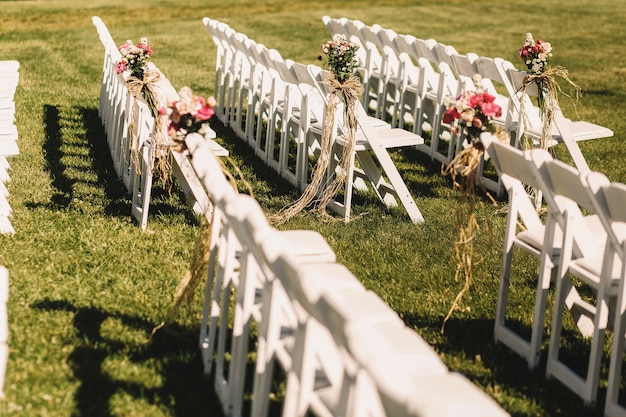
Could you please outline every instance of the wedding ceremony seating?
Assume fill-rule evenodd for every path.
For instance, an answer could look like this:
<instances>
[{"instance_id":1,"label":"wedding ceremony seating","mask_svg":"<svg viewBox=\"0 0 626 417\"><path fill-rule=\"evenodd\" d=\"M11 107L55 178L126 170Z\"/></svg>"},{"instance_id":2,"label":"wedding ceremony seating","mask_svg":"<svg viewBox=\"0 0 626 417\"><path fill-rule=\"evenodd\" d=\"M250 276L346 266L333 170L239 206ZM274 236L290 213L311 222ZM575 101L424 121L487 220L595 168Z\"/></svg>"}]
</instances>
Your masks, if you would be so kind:
<instances>
[{"instance_id":1,"label":"wedding ceremony seating","mask_svg":"<svg viewBox=\"0 0 626 417\"><path fill-rule=\"evenodd\" d=\"M487 141L487 151L491 156L509 197L509 210L494 336L526 359L532 369L538 364L545 316L547 291L554 282L555 294L547 358L546 377L557 379L583 399L589 405L595 403L599 385L605 332L614 328L605 415L623 415L624 409L618 399L624 344L622 315L623 311L621 296L623 289L623 250L624 230L616 213L617 201L612 201L612 214L603 191L624 186L612 183L601 173L577 169L552 157L546 150L538 149L522 151L494 139ZM505 324L507 289L510 284L512 248L514 244L540 257L540 264L535 308L530 341L526 340ZM578 369L584 364L577 360L559 358L566 337L562 333L564 315L568 310L582 335L590 340L584 369ZM533 203L529 198L524 185L538 188L543 194L549 210L545 226L541 224ZM573 285L572 279L578 280L593 291L594 296L583 298L579 295L580 285ZM526 227L515 236L515 216L520 216Z\"/></svg>"},{"instance_id":2,"label":"wedding ceremony seating","mask_svg":"<svg viewBox=\"0 0 626 417\"><path fill-rule=\"evenodd\" d=\"M546 372L546 377L555 377L575 392L587 403L595 402L599 381L602 352L605 331L609 328L610 306L617 296L622 268L621 262L613 262L615 255L607 244L607 234L604 227L590 227L586 221L583 210L594 213L596 205L590 192L589 187L579 171L569 165L552 158L547 151L535 148L532 152L532 159L543 179L542 190L550 210L551 218L562 229L562 242L555 289L555 304L552 320ZM573 366L560 359L565 290L574 276L595 292L595 305L590 301L586 301L584 305L593 318L593 328L586 377L581 377L573 370Z\"/></svg>"},{"instance_id":3,"label":"wedding ceremony seating","mask_svg":"<svg viewBox=\"0 0 626 417\"><path fill-rule=\"evenodd\" d=\"M215 156L200 137L190 134L186 140L190 163L214 204L213 216L222 215L221 227L213 220L221 235L216 256L233 263L230 267L218 266L217 275L228 269L234 297L228 376L224 375L225 335L221 330L228 327L228 296L224 295L225 283L207 281L207 294L213 289L211 316L204 319L202 329L211 328L220 320L219 332L202 333L200 342L203 349L209 344L217 344L216 368L213 372L214 384L226 415L241 415L243 387L250 375L246 375L247 339L253 322L257 323L259 331L250 415L267 416L274 366L280 367L287 379L282 415L303 416L311 413L322 416L429 416L452 415L499 416L508 415L488 396L465 378L448 370L434 350L412 330L407 328L397 314L373 293L366 290L347 268L337 262L331 249L309 231L279 231L269 225L261 208L252 197L237 193L229 184ZM211 351L204 355L205 372L214 359ZM445 385L456 387L445 399L440 396ZM429 381L439 381L432 390ZM209 272L215 269L209 263Z\"/></svg>"},{"instance_id":4,"label":"wedding ceremony seating","mask_svg":"<svg viewBox=\"0 0 626 417\"><path fill-rule=\"evenodd\" d=\"M142 94L134 98L126 85L125 78L129 73L116 73L116 63L122 58L118 48L106 26L99 17L94 16L92 20L104 48L103 71L98 111L104 128L115 170L131 196L131 214L138 222L141 228L145 230L147 226L155 160L164 153L169 155L168 149L159 148L157 143L157 134L167 137L166 124L159 125L153 110L148 105ZM183 165L184 161L174 156L168 160L173 174L181 186L187 198L196 211L201 213L207 208L208 198L193 176L187 176L190 172L189 164ZM155 84L158 100L163 106L178 99L178 94L164 74L150 62L149 69L157 72L159 76ZM229 153L209 137L211 147L219 155L224 156ZM160 132L155 131L160 128Z\"/></svg>"},{"instance_id":5,"label":"wedding ceremony seating","mask_svg":"<svg viewBox=\"0 0 626 417\"><path fill-rule=\"evenodd\" d=\"M115 71L121 53L103 22L94 16L93 21L105 50L98 110L116 171L132 198L131 212L142 229L146 229L156 157L166 152L168 165L194 211L206 219L208 259L199 340L205 376L210 377L225 416L243 416L245 389L251 388L250 415L268 416L275 379L284 378L283 416L507 416L496 402L464 376L450 371L432 347L404 323L394 311L341 263L322 234L308 230L279 230L270 224L257 200L239 192L228 179L218 158L229 153L207 135L187 134L185 151L157 147L158 118L142 96L133 97L126 85L125 75ZM522 150L522 140L530 137L536 147L542 134L531 98L539 94L533 84L520 91L524 73L503 59L460 53L452 46L350 19L322 17L331 34L342 33L358 45L359 76L366 91L353 109L357 126L344 192L328 206L346 222L350 219L354 191L371 189L386 206L402 206L413 223L425 222L389 150L412 147L447 165L464 147L464 137L442 120L449 100L475 88L475 75L481 76L484 88L496 97L504 112L495 122L512 137L509 144L486 138L486 160L478 169L478 181L489 190L508 193L508 209L493 337L524 358L531 370L539 366L550 288L555 285L546 376L556 378L588 403L595 402L599 385L604 334L615 323L606 406L606 415L626 415L618 399L625 335L624 239L621 226L626 220L616 209L626 201L626 190L589 169L576 141L612 136L611 130L586 122L568 120L558 109L549 146L564 143L577 168L556 160L544 149ZM215 117L248 145L261 160L301 191L310 184L311 164L319 157L324 131L331 124L332 153L327 179L334 175L349 139L344 123L344 104L339 104L331 122L326 113L333 88L329 86L327 72L319 66L295 62L220 21L204 17L202 21L215 46ZM536 296L530 320L512 325L507 319L514 254L519 249L537 259ZM584 379L559 358L564 317L567 310L592 347ZM162 104L179 98L175 88L154 64L149 67L160 74L155 84ZM549 208L545 222L527 192L529 186L541 192ZM596 295L595 305L581 298L571 277L590 287ZM0 377L4 376L2 310L0 301ZM6 107L0 94L0 140ZM519 325L531 328L529 341L518 332ZM0 194L0 214L11 213ZM497 175L487 175L485 163L491 163Z\"/></svg>"},{"instance_id":6,"label":"wedding ceremony seating","mask_svg":"<svg viewBox=\"0 0 626 417\"><path fill-rule=\"evenodd\" d=\"M539 94L535 83L528 84L524 90L520 89L527 72L516 70L511 62L500 57L473 56L471 52L464 55L459 54L452 45L446 45L433 39L421 39L408 34L393 33L395 40L395 51L391 44L382 42L389 30L378 25L367 25L359 20L325 16L321 19L331 34L338 33L350 34L350 40L366 47L368 51L375 43L372 33L378 36L377 50L381 69L384 65L383 57L395 56L395 60L402 61L400 55L407 54L412 65L402 64L404 71L410 71L411 75L387 70L385 75L376 75L372 81L377 93L367 95L368 110L374 108L377 116L383 115L381 109L387 108L389 96L382 94L383 90L392 92L396 89L406 93L394 96L397 108L392 110L392 122L396 127L411 128L405 124L404 117L412 111L413 131L421 135L424 131L425 144L416 148L447 165L462 148L462 138L449 132L449 126L442 122L441 116L447 102L464 92L475 88L466 81L472 71L480 75L487 90L497 97L496 101L503 110L502 118L495 122L510 135L512 143L517 147L528 146L522 143L522 137L533 146L540 146L541 124L538 107L530 100ZM614 135L610 129L585 121L567 119L557 108L557 117L552 130L553 136L548 147L564 143L576 166L582 170L588 169L586 161L578 145L578 141L610 137ZM488 190L501 194L502 186L496 178L484 174L484 160L477 172L477 181ZM363 73L364 85L370 83L366 69ZM417 83L417 92L407 86ZM470 55L474 65L465 61ZM571 133L565 136L562 130L566 130ZM359 62L363 66L367 67L367 63ZM570 123L571 127L561 127Z\"/></svg>"},{"instance_id":7,"label":"wedding ceremony seating","mask_svg":"<svg viewBox=\"0 0 626 417\"><path fill-rule=\"evenodd\" d=\"M620 391L620 381L622 373L624 345L626 341L624 337L626 326L625 316L626 304L624 281L625 244L626 236L624 226L626 222L623 208L626 201L626 185L616 182L610 183L606 176L599 172L591 171L581 176L587 185L598 215L607 234L607 252L604 258L609 264L605 268L605 272L613 269L610 263L616 263L621 266L615 309L613 326L614 330L609 369L607 389L604 413L608 417L626 416L626 406L619 401Z\"/></svg>"},{"instance_id":8,"label":"wedding ceremony seating","mask_svg":"<svg viewBox=\"0 0 626 417\"><path fill-rule=\"evenodd\" d=\"M319 81L304 73L305 68L310 71L316 67L302 66L295 63L288 63L292 73L287 74L284 60L277 51L255 42L239 32L232 33L217 22L205 17L203 21L213 40L217 44L220 63L225 49L231 48L235 57L231 62L239 62L231 66L230 74L223 81L229 83L227 89L234 92L226 100L227 112L236 116L228 120L235 123L234 131L253 148L259 157L280 174L302 190L307 187L309 179L309 156L315 157L320 145L325 121L325 107L324 96L328 93ZM356 186L363 188L365 183L362 179L366 178L382 201L391 206L402 204L412 221L418 223L424 221L421 214L387 152L387 147L414 146L423 143L420 136L401 129L384 132L387 139L392 131L396 139L381 141L380 145L372 146L372 133L361 141L356 154L361 166ZM347 220L350 218L353 183L348 179L343 202L328 206ZM382 57L379 48L383 45L376 34L368 32L366 43L370 54ZM392 128L388 123L360 111L357 118L366 117L377 131ZM356 24L350 29L354 34L363 33ZM372 97L377 97L383 91L380 83ZM242 38L247 43L248 53L242 53ZM369 152L374 153L382 168L378 167ZM363 132L365 119L359 124L359 132ZM382 67L382 58L375 61Z\"/></svg>"},{"instance_id":9,"label":"wedding ceremony seating","mask_svg":"<svg viewBox=\"0 0 626 417\"><path fill-rule=\"evenodd\" d=\"M494 340L504 344L526 359L529 368L533 369L539 364L543 335L548 291L555 279L561 252L561 240L562 232L552 220L546 225L535 208L535 204L526 190L526 186L538 189L544 185L540 174L534 167L528 150L524 151L496 140L487 140L486 151L491 157L509 199L500 279L494 329ZM536 286L536 299L532 316L530 338L525 338L511 326L507 324L507 312L509 288L515 276L512 265L516 249L523 250L539 260L539 265ZM568 281L563 290L564 301L573 318L586 336L591 336L591 324L588 317L580 313L581 298ZM596 216L589 216L584 219L592 229L599 227L599 221Z\"/></svg>"},{"instance_id":10,"label":"wedding ceremony seating","mask_svg":"<svg viewBox=\"0 0 626 417\"><path fill-rule=\"evenodd\" d=\"M9 173L11 167L7 158L19 154L18 139L18 132L15 122L15 95L19 82L19 71L20 65L18 61L14 60L8 60L4 61L0 61L0 233L7 234L14 234L15 232L10 219L12 212L10 204L8 200L9 194L6 184L11 180Z\"/></svg>"}]
</instances>

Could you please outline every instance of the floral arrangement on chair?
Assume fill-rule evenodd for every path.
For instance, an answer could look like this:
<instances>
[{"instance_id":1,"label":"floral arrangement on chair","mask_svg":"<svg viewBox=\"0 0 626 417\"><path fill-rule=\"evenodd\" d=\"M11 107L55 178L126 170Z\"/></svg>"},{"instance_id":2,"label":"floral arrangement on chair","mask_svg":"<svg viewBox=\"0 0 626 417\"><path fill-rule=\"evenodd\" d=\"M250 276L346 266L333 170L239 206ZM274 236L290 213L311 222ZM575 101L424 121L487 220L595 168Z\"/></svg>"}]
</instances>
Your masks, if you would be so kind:
<instances>
[{"instance_id":1,"label":"floral arrangement on chair","mask_svg":"<svg viewBox=\"0 0 626 417\"><path fill-rule=\"evenodd\" d=\"M474 174L485 148L480 141L480 134L484 132L498 133L493 120L502 116L502 108L495 101L496 97L484 90L481 76L477 74L473 78L475 90L463 92L456 100L448 102L448 108L443 115L443 122L452 125L452 132L463 136L470 145L455 156L443 173L451 174L454 180L459 168L462 176L472 181L467 185L473 187Z\"/></svg>"},{"instance_id":2,"label":"floral arrangement on chair","mask_svg":"<svg viewBox=\"0 0 626 417\"><path fill-rule=\"evenodd\" d=\"M552 56L552 48L551 44L540 39L534 40L531 33L527 33L525 44L518 51L518 57L526 64L528 71L532 74L542 74L548 66L548 61Z\"/></svg>"},{"instance_id":3,"label":"floral arrangement on chair","mask_svg":"<svg viewBox=\"0 0 626 417\"><path fill-rule=\"evenodd\" d=\"M340 83L344 83L354 76L355 71L359 66L355 56L359 46L354 43L348 41L345 35L341 34L335 34L331 40L321 45L321 49L326 58L324 68L328 69L337 79ZM323 61L322 55L318 55L317 60Z\"/></svg>"},{"instance_id":4,"label":"floral arrangement on chair","mask_svg":"<svg viewBox=\"0 0 626 417\"><path fill-rule=\"evenodd\" d=\"M449 100L447 109L442 116L443 122L453 125L451 129L453 133L461 136L467 144L452 160L449 164L442 169L443 174L452 176L454 186L460 189L460 199L457 211L457 222L460 234L455 242L455 253L457 261L455 280L460 276L464 276L465 280L464 286L458 294L444 320L442 327L442 333L447 321L458 306L462 297L470 288L473 281L473 242L478 232L479 228L475 212L475 203L476 171L486 148L481 141L481 134L495 134L501 141L507 138L506 133L495 125L494 119L502 116L502 109L495 101L496 97L490 94L483 88L481 75L477 74L473 78L475 90L465 92L454 100ZM457 182L457 175L462 178Z\"/></svg>"},{"instance_id":5,"label":"floral arrangement on chair","mask_svg":"<svg viewBox=\"0 0 626 417\"><path fill-rule=\"evenodd\" d=\"M132 75L138 78L142 78L147 68L147 64L149 59L152 54L152 50L148 42L147 38L143 37L138 44L135 45L132 40L128 40L118 48L123 58L116 63L116 73L119 74L127 70L129 70Z\"/></svg>"},{"instance_id":6,"label":"floral arrangement on chair","mask_svg":"<svg viewBox=\"0 0 626 417\"><path fill-rule=\"evenodd\" d=\"M127 87L136 100L140 92L144 93L144 97L155 117L159 109L158 96L155 90L155 84L160 78L160 73L156 70L152 70L148 68L148 62L153 52L147 38L143 37L138 44L134 44L130 39L119 47L121 58L116 64L116 73L120 74L126 71L130 71L130 75L126 80Z\"/></svg>"},{"instance_id":7,"label":"floral arrangement on chair","mask_svg":"<svg viewBox=\"0 0 626 417\"><path fill-rule=\"evenodd\" d=\"M538 105L542 121L542 129L541 146L544 150L552 137L552 125L555 114L558 108L558 93L563 91L556 81L558 77L569 83L573 90L573 94L577 100L581 93L581 88L569 79L569 74L567 69L561 66L550 66L549 61L552 56L552 44L541 39L534 40L533 35L527 32L524 45L518 49L517 56L523 61L526 66L528 73L520 90L523 94L527 85L534 83L539 87ZM524 112L523 106L521 111Z\"/></svg>"},{"instance_id":8,"label":"floral arrangement on chair","mask_svg":"<svg viewBox=\"0 0 626 417\"><path fill-rule=\"evenodd\" d=\"M168 104L167 107L162 107L159 111L160 114L168 117L169 122L167 130L169 138L176 143L182 143L186 135L192 133L197 133L203 136L208 132L209 126L208 122L215 113L214 108L216 102L212 95L206 99L201 96L195 95L189 87L185 86L180 89L179 93L179 99Z\"/></svg>"},{"instance_id":9,"label":"floral arrangement on chair","mask_svg":"<svg viewBox=\"0 0 626 417\"><path fill-rule=\"evenodd\" d=\"M328 77L326 81L333 89L328 98L325 115L325 128L322 134L322 140L320 157L313 171L311 180L301 197L297 201L281 210L274 220L278 223L283 223L308 206L315 200L315 210L322 215L326 213L326 208L344 186L349 168L353 158L357 124L354 108L359 98L363 93L363 87L355 72L359 65L355 55L359 46L347 40L346 36L342 34L334 34L333 39L322 44L320 49L326 58L323 67L328 70ZM331 158L335 111L340 100L344 105L344 120L347 144L343 149L342 155L333 178L329 178L324 181ZM318 55L317 60L324 61L324 56Z\"/></svg>"},{"instance_id":10,"label":"floral arrangement on chair","mask_svg":"<svg viewBox=\"0 0 626 417\"><path fill-rule=\"evenodd\" d=\"M158 70L148 68L148 62L153 52L146 37L142 37L139 43L135 44L129 39L118 48L122 58L116 64L116 73L121 74L127 71L131 74L126 78L125 83L133 99L133 105L128 116L129 131L131 139L131 157L138 161L137 126L136 128L137 101L141 92L155 120L153 136L157 163L156 165L160 178L166 178L166 162L161 151L165 146L164 128L161 117L159 117L160 102L156 84L162 76Z\"/></svg>"}]
</instances>

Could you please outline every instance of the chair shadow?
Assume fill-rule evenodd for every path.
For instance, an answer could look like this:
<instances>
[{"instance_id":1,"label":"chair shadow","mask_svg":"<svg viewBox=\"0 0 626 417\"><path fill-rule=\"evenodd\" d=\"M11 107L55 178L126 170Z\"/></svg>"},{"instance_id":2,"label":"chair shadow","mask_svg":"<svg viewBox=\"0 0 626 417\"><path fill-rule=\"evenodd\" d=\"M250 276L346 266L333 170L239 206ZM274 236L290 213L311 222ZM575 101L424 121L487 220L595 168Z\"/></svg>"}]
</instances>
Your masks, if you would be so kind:
<instances>
[{"instance_id":1,"label":"chair shadow","mask_svg":"<svg viewBox=\"0 0 626 417\"><path fill-rule=\"evenodd\" d=\"M45 164L44 170L50 175L53 194L48 203L27 203L26 206L32 208L43 207L55 210L70 209L72 201L76 196L76 190L78 183L88 181L75 175L71 171L79 172L88 169L96 173L98 186L104 187L105 198L108 203L104 208L106 214L114 216L128 216L130 212L130 201L123 185L114 170L105 135L96 109L81 107L73 107L65 109L47 103L43 108L43 115L45 130L45 137L43 145ZM62 126L68 126L80 132L75 136L64 135ZM79 160L91 165L67 165L69 160ZM80 149L88 148L86 156ZM80 158L65 158L80 155ZM84 133L80 133L82 128Z\"/></svg>"},{"instance_id":2,"label":"chair shadow","mask_svg":"<svg viewBox=\"0 0 626 417\"><path fill-rule=\"evenodd\" d=\"M105 213L114 216L128 216L130 212L130 200L127 192L121 180L114 169L110 151L100 117L96 108L79 107L77 110L81 115L82 121L86 130L87 143L90 149L90 155L92 162L92 169L97 175L98 182L104 189L105 195L109 202L105 209Z\"/></svg>"},{"instance_id":3,"label":"chair shadow","mask_svg":"<svg viewBox=\"0 0 626 417\"><path fill-rule=\"evenodd\" d=\"M79 346L74 347L67 360L74 377L80 381L75 397L76 409L73 415L78 416L108 417L114 415L111 405L112 397L120 392L151 404L168 407L171 415L184 417L205 416L210 409L211 415L221 416L221 406L210 384L210 380L203 377L201 357L197 345L197 329L172 326L158 332L150 339L150 333L155 324L138 317L113 311L108 311L93 307L79 307L66 300L54 300L45 298L33 304L31 308L48 312L61 311L74 313L73 323L77 339L82 341ZM130 363L141 364L154 359L158 360L162 384L156 387L152 383L148 386L141 383L117 380L104 370L103 366L109 358L120 359ZM101 335L102 324L109 319L114 319L133 330L145 332L146 342L126 342ZM169 399L168 404L164 404L164 400Z\"/></svg>"},{"instance_id":4,"label":"chair shadow","mask_svg":"<svg viewBox=\"0 0 626 417\"><path fill-rule=\"evenodd\" d=\"M418 333L427 335L429 343L442 358L460 358L464 361L474 362L476 366L464 364L464 376L483 387L493 397L498 398L498 392L506 390L511 395L517 395L532 399L543 406L549 416L563 415L580 416L601 416L604 405L604 395L606 388L600 388L597 403L592 407L586 407L580 398L557 380L544 378L547 358L547 345L543 350L539 365L533 370L529 370L526 360L504 345L494 342L493 331L494 319L482 318L450 318L445 327L445 332L441 333L442 317L426 316L411 314L404 314L403 319L409 328L418 329ZM587 351L581 338L565 331L563 336L573 341L568 348L569 360L575 363L584 363ZM454 363L447 366L454 372Z\"/></svg>"},{"instance_id":5,"label":"chair shadow","mask_svg":"<svg viewBox=\"0 0 626 417\"><path fill-rule=\"evenodd\" d=\"M62 137L59 120L59 111L58 107L46 104L43 109L43 114L45 134L45 141L43 147L45 163L45 169L51 177L53 187L55 191L51 198L50 205L57 208L67 208L72 198L74 181L65 174L67 167L62 161L64 154L62 150Z\"/></svg>"}]
</instances>

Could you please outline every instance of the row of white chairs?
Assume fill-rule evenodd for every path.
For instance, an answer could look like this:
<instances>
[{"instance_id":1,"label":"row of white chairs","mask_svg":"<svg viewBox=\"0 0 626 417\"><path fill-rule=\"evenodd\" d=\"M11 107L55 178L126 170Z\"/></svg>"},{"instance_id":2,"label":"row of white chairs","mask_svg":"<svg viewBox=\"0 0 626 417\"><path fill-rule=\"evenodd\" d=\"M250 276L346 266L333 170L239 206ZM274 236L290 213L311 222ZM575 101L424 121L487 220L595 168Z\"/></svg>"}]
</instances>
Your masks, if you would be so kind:
<instances>
[{"instance_id":1,"label":"row of white chairs","mask_svg":"<svg viewBox=\"0 0 626 417\"><path fill-rule=\"evenodd\" d=\"M215 90L217 105L216 113L218 118L251 146L265 163L298 188L304 190L309 185L311 171L308 165L319 158L323 131L326 123L326 109L329 92L325 83L326 74L320 67L286 60L275 50L258 43L220 21L205 18L204 23L217 48ZM403 205L413 222L422 222L423 218L415 202L388 153L389 148L420 145L424 142L420 135L398 128L393 128L388 123L369 116L361 104L357 103L356 115L358 124L356 149L347 175L355 181L348 180L341 200L336 201L329 206L349 221L353 187L364 189L371 187L387 206ZM343 111L340 105L335 115L332 141L335 164L346 143L343 128ZM330 177L336 168L332 164L328 171ZM355 157L359 161L360 169L354 162Z\"/></svg>"},{"instance_id":2,"label":"row of white chairs","mask_svg":"<svg viewBox=\"0 0 626 417\"><path fill-rule=\"evenodd\" d=\"M8 314L8 309L7 305L9 296L9 270L4 266L0 266L0 401L5 399L4 385L9 354L9 350L8 341L9 337Z\"/></svg>"},{"instance_id":3,"label":"row of white chairs","mask_svg":"<svg viewBox=\"0 0 626 417\"><path fill-rule=\"evenodd\" d=\"M495 122L510 135L513 146L521 147L524 135L535 147L540 144L542 125L539 109L534 101L539 93L535 84L527 87L524 95L520 89L527 73L516 69L513 63L505 59L480 56L474 53L460 54L453 46L444 44L433 39L423 39L407 34L400 34L376 24L370 26L356 19L323 17L323 22L331 33L343 33L352 41L358 44L363 52L359 55L366 92L363 98L364 103L375 109L376 116L385 119L391 119L391 123L403 127L408 119L414 132L421 134L425 126L430 132L430 140L420 149L435 159L448 163L462 147L463 136L451 134L449 125L443 124L442 117L448 99L458 97L462 92L475 89L472 78L475 74L481 75L484 87L496 97L496 101L503 109L502 117ZM612 136L613 132L608 128L584 121L573 121L564 117L558 108L558 122L553 125L551 141L547 146L565 143L578 169L588 169L587 163L577 144L578 141ZM482 177L485 186L492 190L500 190L500 186L494 178ZM570 135L564 135L563 130L567 130Z\"/></svg>"},{"instance_id":4,"label":"row of white chairs","mask_svg":"<svg viewBox=\"0 0 626 417\"><path fill-rule=\"evenodd\" d=\"M266 416L275 393L273 387L282 380L286 384L281 413L285 416L503 416L508 415L494 400L460 374L449 371L437 354L417 333L406 327L398 315L375 294L365 289L358 279L344 266L336 262L335 253L319 233L307 230L279 231L269 224L261 207L252 197L238 193L226 178L216 158L200 138L190 135L186 140L188 151L183 157L188 158L213 204L213 211L206 214L212 226L207 281L199 342L206 374L210 375L226 416L243 416L244 386L252 386L249 415ZM249 336L254 326L257 338L255 355L248 354ZM255 357L254 372L246 372L249 357Z\"/></svg>"},{"instance_id":5,"label":"row of white chairs","mask_svg":"<svg viewBox=\"0 0 626 417\"><path fill-rule=\"evenodd\" d=\"M0 61L0 233L7 234L14 234L15 232L10 220L12 213L12 209L8 200L9 194L7 185L10 181L10 177L9 172L11 168L7 158L19 154L19 148L17 143L18 137L18 132L15 122L15 102L14 97L19 81L19 62L14 60L9 60L5 61Z\"/></svg>"},{"instance_id":6,"label":"row of white chairs","mask_svg":"<svg viewBox=\"0 0 626 417\"><path fill-rule=\"evenodd\" d=\"M555 377L583 399L587 405L596 401L600 379L606 330L612 330L613 337L605 411L606 416L626 416L626 405L620 404L619 397L626 325L626 295L624 286L626 246L626 219L623 208L626 201L626 184L611 183L604 174L594 171L577 169L552 157L547 151L538 148L524 151L491 139L486 147L509 195L509 208L494 334L496 341L504 343L526 359L531 369L539 363L549 289L554 286L555 292L547 357L546 377ZM510 267L516 247L539 259L539 273L536 284L536 301L530 322L531 330L530 340L519 332L519 327L511 326L511 310L519 315L519 307L512 307L509 300L510 287L520 284L520 272ZM589 339L588 361L583 369L578 369L583 362L579 359L564 359L563 352L567 335L563 331L566 310L572 313L572 327L578 327L582 336ZM540 189L548 206L547 219L543 222L525 190L526 185ZM581 297L576 289L585 287L594 297ZM574 355L584 354L578 351Z\"/></svg>"},{"instance_id":7,"label":"row of white chairs","mask_svg":"<svg viewBox=\"0 0 626 417\"><path fill-rule=\"evenodd\" d=\"M125 81L130 74L127 72L116 74L116 63L122 58L118 48L106 26L98 16L92 18L104 48L103 73L98 110L103 124L115 170L132 197L131 213L143 230L147 227L148 216L155 158L155 152L170 152L166 149L156 149L155 132L156 120L142 94L135 99L128 90ZM181 185L186 196L197 212L205 211L209 201L202 189L189 174L190 167L181 165L185 161L172 157L168 162L168 168ZM150 69L158 71L161 77L155 85L159 103L164 106L170 101L178 99L178 94L167 78L157 67L150 63ZM207 138L215 152L223 156L229 152L210 138ZM137 134L133 138L130 129L131 117ZM163 123L162 137L167 137L167 123Z\"/></svg>"}]
</instances>

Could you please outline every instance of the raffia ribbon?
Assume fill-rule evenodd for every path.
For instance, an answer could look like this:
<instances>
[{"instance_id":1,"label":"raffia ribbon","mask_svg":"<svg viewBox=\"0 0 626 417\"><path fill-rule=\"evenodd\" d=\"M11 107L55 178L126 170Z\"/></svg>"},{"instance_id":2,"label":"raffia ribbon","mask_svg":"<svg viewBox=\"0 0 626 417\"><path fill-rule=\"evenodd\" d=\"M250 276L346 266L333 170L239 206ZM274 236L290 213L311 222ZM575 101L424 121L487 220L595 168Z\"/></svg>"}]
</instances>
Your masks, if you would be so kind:
<instances>
[{"instance_id":1,"label":"raffia ribbon","mask_svg":"<svg viewBox=\"0 0 626 417\"><path fill-rule=\"evenodd\" d=\"M363 93L363 87L359 79L354 75L343 83L339 81L333 73L329 73L326 84L332 86L325 112L325 123L322 138L320 156L313 171L311 180L304 192L295 202L281 210L276 216L271 216L274 223L280 224L284 223L314 202L315 198L319 195L313 210L320 215L326 214L326 207L335 197L345 184L352 160L355 146L357 123L355 111L355 106L359 98ZM340 100L344 103L344 112L345 134L347 145L343 147L342 155L334 176L323 184L332 156L333 136L333 131L335 123L335 112Z\"/></svg>"},{"instance_id":2,"label":"raffia ribbon","mask_svg":"<svg viewBox=\"0 0 626 417\"><path fill-rule=\"evenodd\" d=\"M582 93L582 89L569 78L569 73L567 69L561 66L550 67L540 74L534 74L530 73L524 78L523 82L518 91L522 92L522 97L520 109L524 123L524 132L528 131L528 119L525 111L524 98L527 86L533 83L537 85L539 91L538 98L538 105L542 123L542 127L540 145L542 149L548 149L552 136L552 127L555 115L559 108L558 99L558 94L561 93L571 98L572 96L564 92L558 83L557 78L565 80L572 88L574 97L576 102ZM527 148L535 147L527 140L521 145Z\"/></svg>"},{"instance_id":3,"label":"raffia ribbon","mask_svg":"<svg viewBox=\"0 0 626 417\"><path fill-rule=\"evenodd\" d=\"M195 245L191 263L184 276L178 284L175 290L173 303L168 312L164 321L153 328L150 337L151 339L157 331L170 326L176 317L181 307L186 304L190 304L197 288L206 274L207 266L211 252L210 239L213 223L204 223L200 228L198 238Z\"/></svg>"},{"instance_id":4,"label":"raffia ribbon","mask_svg":"<svg viewBox=\"0 0 626 417\"><path fill-rule=\"evenodd\" d=\"M480 140L476 140L472 145L458 153L447 166L442 166L442 174L451 176L455 188L459 188L460 192L456 215L459 234L454 244L457 264L455 275L455 283L461 277L465 278L463 288L459 291L442 323L441 332L444 333L446 324L453 312L459 308L462 298L470 289L473 282L474 250L474 242L480 228L475 214L475 201L476 195L475 188L477 184L476 172L486 147ZM494 135L500 142L509 143L509 137L505 130L498 129ZM495 201L490 194L486 193L494 205ZM457 181L457 176L461 177Z\"/></svg>"},{"instance_id":5,"label":"raffia ribbon","mask_svg":"<svg viewBox=\"0 0 626 417\"><path fill-rule=\"evenodd\" d=\"M156 169L159 174L159 178L164 179L167 175L167 157L166 146L167 142L165 118L159 115L160 101L156 83L161 80L161 75L159 71L155 70L146 70L141 78L132 75L127 78L125 82L130 94L133 98L133 103L129 117L129 130L131 142L131 156L135 162L139 161L138 152L138 147L137 128L135 119L138 111L138 106L137 102L139 95L143 92L145 100L155 120L154 130L152 135L156 164ZM138 171L139 169L139 164L135 163Z\"/></svg>"}]
</instances>

